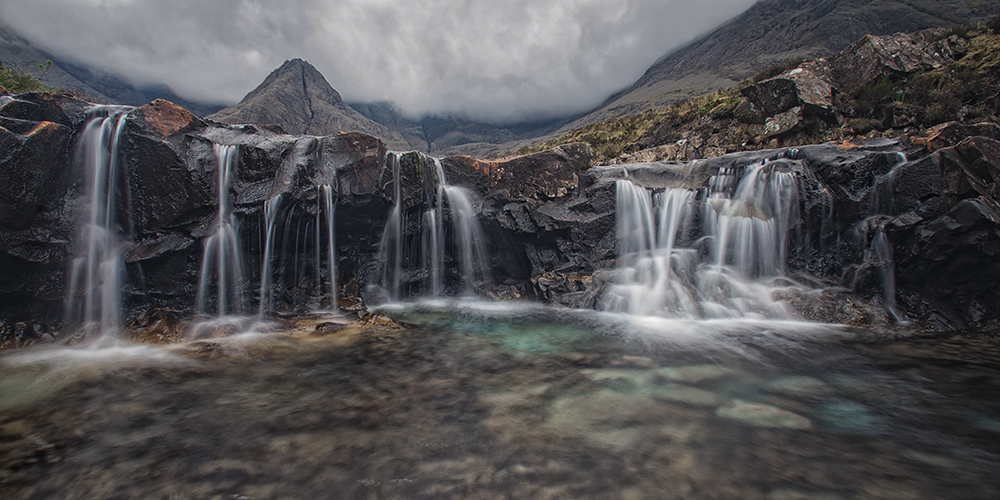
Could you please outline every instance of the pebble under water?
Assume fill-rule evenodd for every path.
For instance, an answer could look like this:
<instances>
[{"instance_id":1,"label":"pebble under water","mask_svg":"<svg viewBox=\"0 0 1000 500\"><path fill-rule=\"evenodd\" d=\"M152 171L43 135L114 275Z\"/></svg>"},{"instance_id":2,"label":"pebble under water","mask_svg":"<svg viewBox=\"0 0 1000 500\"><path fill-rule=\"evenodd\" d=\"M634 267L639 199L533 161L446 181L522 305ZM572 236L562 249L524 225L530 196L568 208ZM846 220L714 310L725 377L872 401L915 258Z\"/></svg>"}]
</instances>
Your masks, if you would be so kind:
<instances>
[{"instance_id":1,"label":"pebble under water","mask_svg":"<svg viewBox=\"0 0 1000 500\"><path fill-rule=\"evenodd\" d=\"M409 326L403 329L343 329L333 333L248 335L168 346L128 345L99 349L37 348L0 354L0 499L90 498L239 499L324 498L616 498L865 499L1000 498L1000 342L986 336L967 335L878 343L836 326L786 322L639 321L622 315L545 308L428 303L386 308L382 311Z\"/></svg>"}]
</instances>

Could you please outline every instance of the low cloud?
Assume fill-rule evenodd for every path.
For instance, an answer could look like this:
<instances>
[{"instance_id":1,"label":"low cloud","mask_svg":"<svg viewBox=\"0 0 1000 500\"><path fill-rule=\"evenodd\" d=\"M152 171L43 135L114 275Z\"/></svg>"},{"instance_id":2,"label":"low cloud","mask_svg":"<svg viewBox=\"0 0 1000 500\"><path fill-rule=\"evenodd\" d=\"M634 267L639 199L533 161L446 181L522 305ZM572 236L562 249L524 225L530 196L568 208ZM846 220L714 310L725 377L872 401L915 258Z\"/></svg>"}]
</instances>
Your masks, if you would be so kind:
<instances>
[{"instance_id":1,"label":"low cloud","mask_svg":"<svg viewBox=\"0 0 1000 500\"><path fill-rule=\"evenodd\" d=\"M347 100L390 100L411 117L434 112L496 122L543 118L585 111L599 104L611 93L633 83L654 60L747 9L755 0L297 0L274 2L259 0L174 0L36 0L0 3L0 20L38 46L57 56L123 76L138 84L166 83L180 95L193 100L235 103L285 60L298 57L312 62Z\"/></svg>"}]
</instances>

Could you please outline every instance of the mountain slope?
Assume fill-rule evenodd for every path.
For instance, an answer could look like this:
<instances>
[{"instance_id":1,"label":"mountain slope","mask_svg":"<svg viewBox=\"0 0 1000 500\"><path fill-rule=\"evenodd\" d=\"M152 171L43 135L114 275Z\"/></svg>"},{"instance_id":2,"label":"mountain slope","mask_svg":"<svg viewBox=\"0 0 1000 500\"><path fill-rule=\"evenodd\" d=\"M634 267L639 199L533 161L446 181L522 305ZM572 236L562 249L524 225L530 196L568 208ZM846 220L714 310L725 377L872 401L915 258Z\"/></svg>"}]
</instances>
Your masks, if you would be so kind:
<instances>
[{"instance_id":1,"label":"mountain slope","mask_svg":"<svg viewBox=\"0 0 1000 500\"><path fill-rule=\"evenodd\" d=\"M45 84L50 87L77 91L98 101L110 104L121 104L137 106L145 105L155 99L166 99L186 108L197 114L203 115L212 113L221 109L223 105L189 101L178 96L164 85L144 87L137 87L119 77L95 71L60 59L36 47L29 41L18 35L12 30L0 26L0 60L6 65L34 73L42 73L36 68L50 59L53 64L39 79Z\"/></svg>"},{"instance_id":2,"label":"mountain slope","mask_svg":"<svg viewBox=\"0 0 1000 500\"><path fill-rule=\"evenodd\" d=\"M338 92L334 90L319 71L309 63L300 59L294 59L285 62L282 66L275 70L255 89L246 95L237 105L223 109L207 118L226 123L278 124L289 134L304 134L322 136L350 131L358 131L380 137L391 149L408 149L412 147L401 134L362 115L345 103Z\"/></svg>"},{"instance_id":3,"label":"mountain slope","mask_svg":"<svg viewBox=\"0 0 1000 500\"><path fill-rule=\"evenodd\" d=\"M707 94L732 85L777 62L798 58L812 59L831 56L866 34L882 35L982 21L1000 13L1000 3L978 0L762 0L742 14L714 31L678 50L666 55L650 67L641 78L628 88L612 96L597 110L561 128L562 132L600 121L664 106L692 96Z\"/></svg>"}]
</instances>

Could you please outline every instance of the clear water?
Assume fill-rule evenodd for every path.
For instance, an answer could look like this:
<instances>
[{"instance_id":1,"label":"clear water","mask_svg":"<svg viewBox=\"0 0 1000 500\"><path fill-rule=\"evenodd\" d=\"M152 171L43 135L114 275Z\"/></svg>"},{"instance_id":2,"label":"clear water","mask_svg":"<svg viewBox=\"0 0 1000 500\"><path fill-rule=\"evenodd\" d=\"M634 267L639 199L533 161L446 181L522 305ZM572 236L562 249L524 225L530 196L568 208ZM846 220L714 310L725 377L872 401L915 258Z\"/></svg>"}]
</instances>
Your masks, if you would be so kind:
<instances>
[{"instance_id":1,"label":"clear water","mask_svg":"<svg viewBox=\"0 0 1000 500\"><path fill-rule=\"evenodd\" d=\"M858 333L834 326L776 321L665 319L503 304L437 301L384 307L383 312L410 325L403 330L344 330L331 334L246 335L170 347L128 346L94 350L32 349L0 355L0 498L52 498L648 498L869 499L998 498L1000 488L1000 342L976 335L869 344Z\"/></svg>"}]
</instances>

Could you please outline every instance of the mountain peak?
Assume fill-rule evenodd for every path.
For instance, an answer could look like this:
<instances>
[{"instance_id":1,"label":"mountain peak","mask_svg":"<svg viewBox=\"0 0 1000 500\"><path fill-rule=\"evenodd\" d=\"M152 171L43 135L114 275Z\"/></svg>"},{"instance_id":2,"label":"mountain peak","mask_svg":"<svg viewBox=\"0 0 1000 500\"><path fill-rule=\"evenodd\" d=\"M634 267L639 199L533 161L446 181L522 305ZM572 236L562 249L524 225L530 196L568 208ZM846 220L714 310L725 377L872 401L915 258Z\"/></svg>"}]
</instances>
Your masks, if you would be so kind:
<instances>
[{"instance_id":1,"label":"mountain peak","mask_svg":"<svg viewBox=\"0 0 1000 500\"><path fill-rule=\"evenodd\" d=\"M247 123L262 125L278 124L288 133L324 136L340 132L359 131L380 137L390 146L403 146L407 144L399 134L365 117L347 105L339 94L313 65L302 59L295 58L285 61L281 66L270 73L259 86L249 93L236 105L222 110L208 117L221 122L234 124Z\"/></svg>"},{"instance_id":2,"label":"mountain peak","mask_svg":"<svg viewBox=\"0 0 1000 500\"><path fill-rule=\"evenodd\" d=\"M257 88L246 95L239 105L247 103L260 96L277 92L281 94L301 100L311 101L317 99L326 102L336 103L343 102L340 94L330 85L322 74L313 65L302 59L296 58L285 61L279 68L272 71Z\"/></svg>"}]
</instances>

